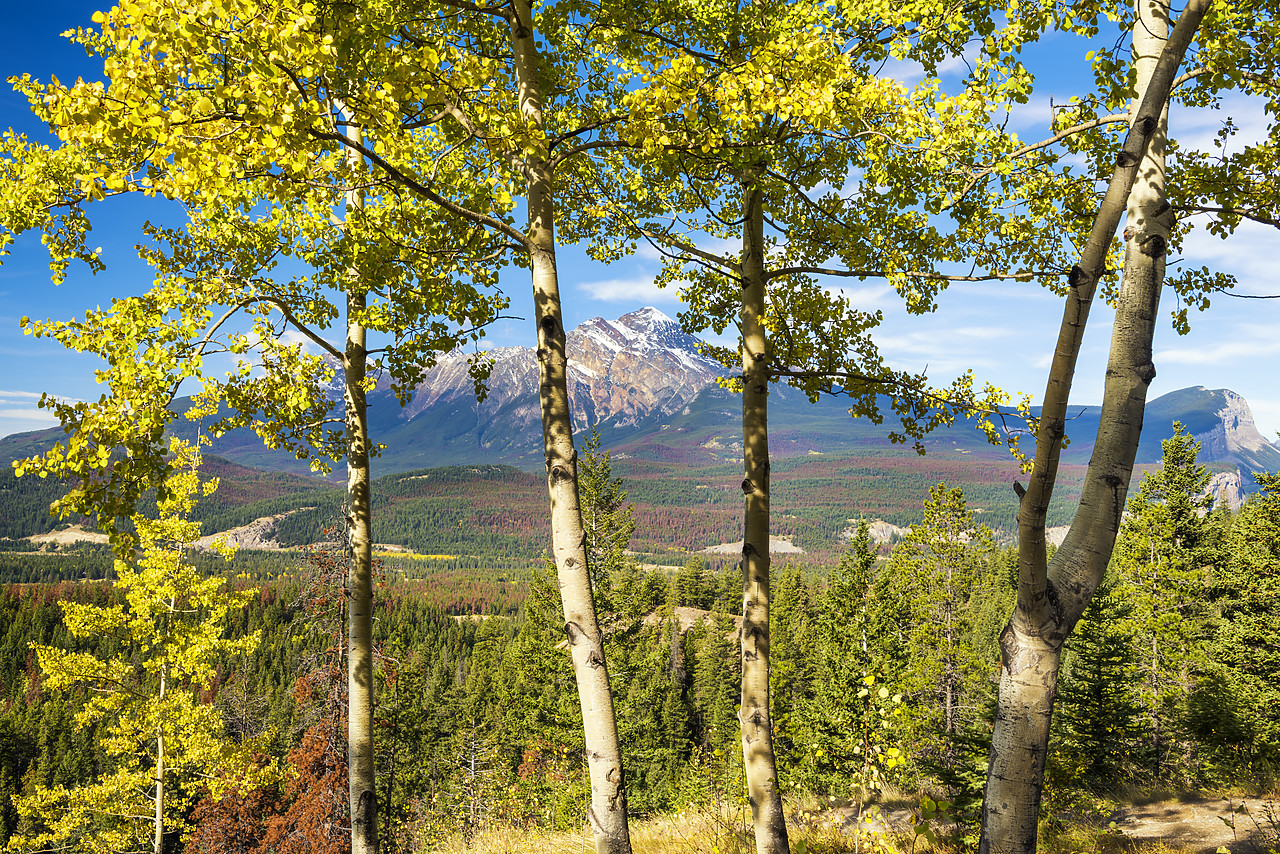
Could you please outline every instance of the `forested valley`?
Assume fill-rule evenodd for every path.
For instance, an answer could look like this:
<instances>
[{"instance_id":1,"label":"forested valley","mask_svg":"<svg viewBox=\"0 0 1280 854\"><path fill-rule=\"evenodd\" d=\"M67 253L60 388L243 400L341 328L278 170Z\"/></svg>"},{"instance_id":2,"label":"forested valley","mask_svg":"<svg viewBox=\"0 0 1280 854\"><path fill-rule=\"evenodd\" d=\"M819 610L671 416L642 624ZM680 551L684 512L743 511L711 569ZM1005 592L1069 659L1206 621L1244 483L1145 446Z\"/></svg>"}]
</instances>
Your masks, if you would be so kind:
<instances>
[{"instance_id":1,"label":"forested valley","mask_svg":"<svg viewBox=\"0 0 1280 854\"><path fill-rule=\"evenodd\" d=\"M962 488L939 484L930 493L920 522L894 546L873 544L863 524L839 563L823 574L776 561L773 582L771 698L780 785L799 814L797 840L807 839L804 817L842 809L849 845L891 845L867 817L907 805L912 815L895 843L964 848L973 841L987 762L1001 630L1012 607L1017 561L968 511ZM1193 439L1180 432L1165 442L1165 464L1144 476L1133 496L1108 577L1068 645L1054 721L1042 833L1050 850L1070 850L1090 837L1063 816L1083 809L1105 814L1126 790L1274 793L1280 764L1280 482L1263 475L1263 491L1234 513L1213 506ZM582 733L553 572L541 565L408 560L387 554L378 573L375 617L376 733L382 851L417 851L478 842L497 828L581 833L587 802ZM175 765L166 804L166 852L349 851L345 756L343 543L334 531L331 543L302 552L237 554L229 568L216 554L190 554L199 576L237 591L218 629L230 647L211 656L208 672L171 687L214 712L202 736L250 749L251 767L223 767L220 786L206 780L212 764ZM741 572L731 563L712 570L696 555L675 572L637 565L624 549L634 526L621 484L598 448L588 455L586 512L595 564L594 592L605 633L630 805L635 820L681 812L704 821L677 850L732 850L742 837L742 765L737 710ZM49 686L33 645L131 661L130 693L155 691L157 675L145 666L148 644L124 631L78 635L68 630L67 605L118 608L125 594L94 574L77 582L8 584L0 604L5 632L0 647L0 816L4 842L21 851L56 823L58 798L84 798L135 757L114 742L130 707L89 714L94 682ZM96 815L81 830L100 833L130 824ZM813 818L813 851L833 844ZM49 555L46 559L79 565L93 556ZM207 604L187 619L209 620Z\"/></svg>"},{"instance_id":2,"label":"forested valley","mask_svg":"<svg viewBox=\"0 0 1280 854\"><path fill-rule=\"evenodd\" d=\"M1258 434L1233 465L1257 474L1257 494L1235 513L1216 503L1192 435L1175 429L1159 469L1134 478L1152 383L1170 359L1155 333L1163 319L1180 335L1220 296L1272 300L1265 260L1246 273L1217 242L1280 228L1277 0L962 3L843 0L192 0L123 0L64 31L83 65L15 71L9 82L29 112L0 137L0 257L61 285L103 273L79 312L33 288L12 288L24 373L45 353L72 358L94 386L19 390L58 434L14 459L9 494L50 498L56 515L99 530L111 554L0 554L6 568L0 814L8 851L110 854L370 853L440 849L748 852L1135 850L1120 802L1189 791L1228 799L1223 846L1276 848L1276 792L1279 682L1276 447ZM959 421L1008 453L1000 467L970 456L931 489L906 535L886 549L849 521L903 506L850 507L836 482L920 484L920 471L889 452L874 463L781 459L769 439L784 384L810 403L830 397L882 444L917 450ZM590 425L655 424L658 435L693 404L663 385L681 366L734 398L731 429L698 445L735 472L713 490L694 473L636 478L634 509ZM519 455L541 475L539 513L511 509L539 484L499 469L470 495L424 496L422 485L463 475L426 471L374 483L381 436L468 463L513 443L511 423L536 440ZM211 442L248 435L317 475L345 474L309 508L281 503L288 484L271 474L223 484L261 499L217 505L218 478L200 474ZM653 312L570 341L569 328L589 298L665 287L678 294L679 322L660 334ZM258 502L304 555L241 555L225 537L201 542L199 525ZM1074 436L1071 392L1086 364L1097 395L1096 435ZM530 347L522 364L498 360L490 335L519 317ZM729 515L742 520L730 562L692 555ZM457 529L457 551L381 555L382 525L420 550ZM833 554L827 565L774 558L779 534ZM1003 369L1034 366L1043 397L1013 391ZM440 371L454 380L425 437L405 424L443 398ZM1084 344L1092 310L1108 315L1110 348ZM939 329L988 344L950 359ZM647 266L590 283L581 271L635 260ZM13 513L21 527L52 524L28 502ZM1074 472L1062 454L1071 439L1092 444ZM1029 338L1003 337L1030 318L1050 320ZM621 364L589 359L642 342ZM1005 527L998 544L977 509ZM682 354L659 345L700 335ZM680 455L656 440L653 461ZM676 567L639 557L681 554Z\"/></svg>"}]
</instances>

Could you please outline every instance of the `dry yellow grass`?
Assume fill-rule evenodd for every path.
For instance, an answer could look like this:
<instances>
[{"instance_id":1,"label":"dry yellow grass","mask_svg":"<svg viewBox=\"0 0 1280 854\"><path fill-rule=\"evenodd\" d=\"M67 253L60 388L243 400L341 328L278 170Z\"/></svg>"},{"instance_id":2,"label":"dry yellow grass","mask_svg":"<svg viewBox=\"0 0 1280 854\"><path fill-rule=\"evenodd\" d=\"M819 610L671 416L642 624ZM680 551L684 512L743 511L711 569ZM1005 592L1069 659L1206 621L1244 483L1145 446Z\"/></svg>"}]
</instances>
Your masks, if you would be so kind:
<instances>
[{"instance_id":1,"label":"dry yellow grass","mask_svg":"<svg viewBox=\"0 0 1280 854\"><path fill-rule=\"evenodd\" d=\"M694 812L635 820L631 823L631 837L634 854L749 854L755 850L750 833L750 814L745 810L726 809L718 812L710 811ZM496 827L472 837L470 841L459 835L441 842L429 850L440 854L592 854L595 847L588 827L577 833L524 830ZM813 854L872 854L899 850L875 845L869 840L858 841L830 824L815 823L791 828L792 851Z\"/></svg>"},{"instance_id":2,"label":"dry yellow grass","mask_svg":"<svg viewBox=\"0 0 1280 854\"><path fill-rule=\"evenodd\" d=\"M634 820L630 826L634 854L744 854L742 826L730 828L731 816L706 813L689 813ZM449 838L430 850L442 854L591 854L595 849L589 827L584 826L580 832L557 832L496 827L474 835L469 842L461 835Z\"/></svg>"},{"instance_id":3,"label":"dry yellow grass","mask_svg":"<svg viewBox=\"0 0 1280 854\"><path fill-rule=\"evenodd\" d=\"M1151 805L1129 806L1118 824L1108 825L1104 819L1069 818L1055 831L1044 833L1039 849L1046 854L1212 854L1221 845L1234 854L1258 851L1280 851L1280 827L1254 803L1260 819L1247 825L1242 817L1239 833L1222 836L1223 825L1215 814L1206 818L1207 824L1188 826L1185 803L1170 799ZM869 833L858 837L851 833L854 821L850 806L835 807L817 802L793 804L790 834L793 854L957 854L964 849L943 841L936 849L921 838L913 844L900 804L893 802L867 824L882 828L890 813L896 833ZM748 809L727 804L720 808L632 820L631 831L634 854L754 854ZM577 833L514 829L497 824L469 839L458 834L422 850L444 854L593 854L595 846L588 826Z\"/></svg>"}]
</instances>

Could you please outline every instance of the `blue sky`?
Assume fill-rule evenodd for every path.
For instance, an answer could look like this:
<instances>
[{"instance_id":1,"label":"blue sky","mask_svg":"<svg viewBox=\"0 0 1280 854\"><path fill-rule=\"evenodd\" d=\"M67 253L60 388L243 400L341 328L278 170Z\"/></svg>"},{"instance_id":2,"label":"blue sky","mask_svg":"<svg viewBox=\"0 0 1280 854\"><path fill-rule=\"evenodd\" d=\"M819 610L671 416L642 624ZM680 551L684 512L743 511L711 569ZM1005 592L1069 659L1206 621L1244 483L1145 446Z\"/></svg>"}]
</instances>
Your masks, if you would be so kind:
<instances>
[{"instance_id":1,"label":"blue sky","mask_svg":"<svg viewBox=\"0 0 1280 854\"><path fill-rule=\"evenodd\" d=\"M74 267L64 285L52 286L39 240L28 236L18 241L0 267L0 436L53 425L53 419L35 407L41 393L76 399L95 398L104 391L93 383L94 360L65 352L58 344L21 335L19 317L66 319L121 295L143 291L151 278L133 250L143 218L174 223L174 208L149 201L110 202L95 208L93 244L103 247L109 270L96 276ZM1061 314L1061 300L1033 286L1015 283L954 285L941 297L936 315L906 317L895 294L881 283L840 283L859 308L885 310L886 321L877 340L891 362L903 368L929 370L940 382L971 367L980 379L1037 397L1043 393L1048 363ZM1150 397L1192 385L1232 389L1249 400L1260 429L1272 440L1280 429L1280 387L1271 373L1280 355L1280 300L1249 300L1218 296L1209 312L1193 317L1192 333L1178 337L1167 321L1160 324L1155 343L1157 375ZM27 72L40 79L93 76L96 70L83 51L58 35L72 26L87 25L91 13L106 4L79 0L52 0L42 4L12 4L0 34L0 78ZM560 249L562 294L569 326L598 315L611 318L649 304L674 317L680 309L677 293L652 286L658 262L654 252L643 252L608 266L592 262L572 246ZM1232 272L1240 278L1240 294L1280 293L1272 255L1280 241L1271 228L1245 226L1227 243L1201 232L1192 235L1182 256L1187 263ZM1073 83L1088 72L1084 59L1088 44L1057 37L1046 42L1027 63L1051 69L1040 75L1041 94L1013 115L1011 125L1027 140L1043 137L1050 116L1049 97L1059 103L1085 90ZM1242 97L1226 98L1219 113L1173 112L1170 132L1186 145L1210 140L1227 114L1248 133L1261 134L1267 123L1258 105ZM1101 304L1094 310L1073 392L1074 404L1100 401L1112 312ZM528 345L533 337L526 271L512 270L504 277L504 288L514 301L512 313L527 319L500 321L489 333L492 346ZM32 121L24 100L0 85L0 128L12 127L35 138L47 138L43 127ZM1168 315L1173 297L1166 291L1161 313Z\"/></svg>"}]
</instances>

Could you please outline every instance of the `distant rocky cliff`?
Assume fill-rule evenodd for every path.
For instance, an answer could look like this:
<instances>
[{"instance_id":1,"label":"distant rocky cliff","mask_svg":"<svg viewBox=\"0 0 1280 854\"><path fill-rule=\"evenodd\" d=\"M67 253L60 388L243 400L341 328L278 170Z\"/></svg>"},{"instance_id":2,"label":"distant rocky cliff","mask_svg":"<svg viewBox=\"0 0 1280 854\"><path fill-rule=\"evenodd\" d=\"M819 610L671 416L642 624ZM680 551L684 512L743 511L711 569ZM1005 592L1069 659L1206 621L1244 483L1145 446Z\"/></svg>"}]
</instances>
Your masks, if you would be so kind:
<instances>
[{"instance_id":1,"label":"distant rocky cliff","mask_svg":"<svg viewBox=\"0 0 1280 854\"><path fill-rule=\"evenodd\" d=\"M1207 490L1215 499L1237 508L1245 496L1257 490L1252 474L1261 471L1280 472L1280 449L1268 441L1258 430L1247 400L1229 389L1213 389L1197 386L1174 391L1151 402L1146 413L1139 462L1154 463L1161 459L1160 440L1171 434L1173 421L1179 421L1200 445L1198 460L1201 464L1211 463L1221 470L1223 462L1232 465L1235 469L1216 473Z\"/></svg>"},{"instance_id":2,"label":"distant rocky cliff","mask_svg":"<svg viewBox=\"0 0 1280 854\"><path fill-rule=\"evenodd\" d=\"M1247 401L1237 393L1221 388L1210 393L1221 397L1221 404L1215 413L1218 423L1206 432L1195 433L1195 439L1201 443L1200 459L1217 460L1239 458L1243 461L1264 460L1270 462L1273 457L1280 456L1275 447L1262 436L1257 427Z\"/></svg>"}]
</instances>

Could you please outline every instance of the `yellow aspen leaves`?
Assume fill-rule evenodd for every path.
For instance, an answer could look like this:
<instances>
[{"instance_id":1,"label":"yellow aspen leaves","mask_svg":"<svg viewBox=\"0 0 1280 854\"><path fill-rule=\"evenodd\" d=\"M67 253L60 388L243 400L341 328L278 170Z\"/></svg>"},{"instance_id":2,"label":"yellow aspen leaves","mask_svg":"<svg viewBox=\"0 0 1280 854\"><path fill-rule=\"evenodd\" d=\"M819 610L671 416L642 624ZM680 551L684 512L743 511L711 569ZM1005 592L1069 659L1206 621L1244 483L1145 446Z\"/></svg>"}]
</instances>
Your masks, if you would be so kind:
<instances>
[{"instance_id":1,"label":"yellow aspen leaves","mask_svg":"<svg viewBox=\"0 0 1280 854\"><path fill-rule=\"evenodd\" d=\"M222 737L223 723L215 709L197 700L213 682L215 664L224 656L246 653L258 643L258 635L229 639L222 637L230 617L252 594L252 590L229 591L222 577L203 577L186 561L186 551L198 536L199 524L188 520L198 495L210 495L217 482L199 483L197 450L177 441L171 446L178 471L160 494L158 519L135 518L142 550L139 559L116 562L118 600L108 605L63 603L63 620L72 637L112 639L122 652L115 658L103 659L87 653L34 645L47 689L61 691L80 684L92 689L77 723L102 723L102 745L112 761L96 780L80 787L42 786L15 801L28 829L9 840L12 848L24 850L66 846L95 854L151 848L155 805L149 796L157 790L155 752L163 745L166 792L162 807L167 829L180 831L195 793L206 786L216 793L241 782L259 786L276 775L275 767L252 758L266 746L262 738L238 744ZM231 550L215 542L214 548L229 557Z\"/></svg>"}]
</instances>

